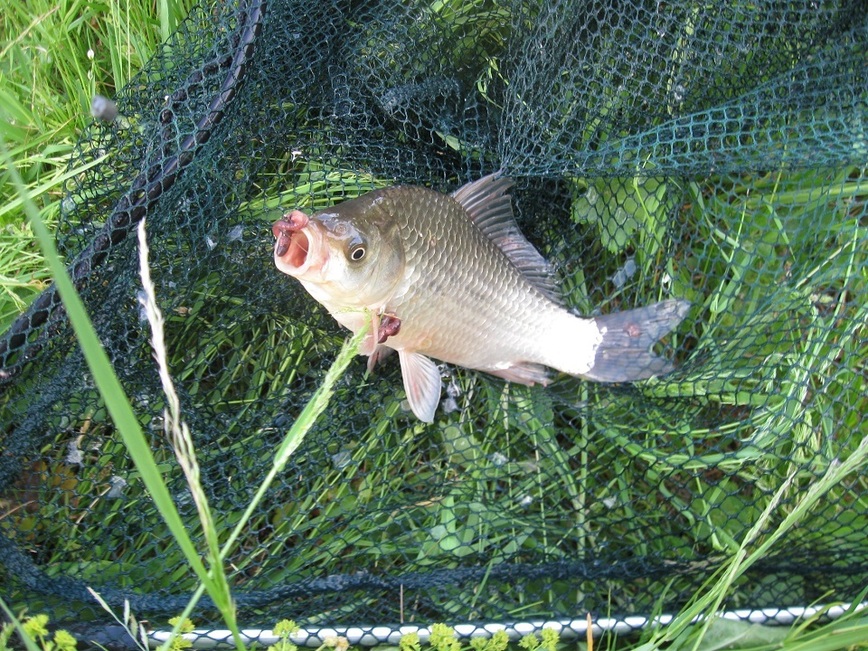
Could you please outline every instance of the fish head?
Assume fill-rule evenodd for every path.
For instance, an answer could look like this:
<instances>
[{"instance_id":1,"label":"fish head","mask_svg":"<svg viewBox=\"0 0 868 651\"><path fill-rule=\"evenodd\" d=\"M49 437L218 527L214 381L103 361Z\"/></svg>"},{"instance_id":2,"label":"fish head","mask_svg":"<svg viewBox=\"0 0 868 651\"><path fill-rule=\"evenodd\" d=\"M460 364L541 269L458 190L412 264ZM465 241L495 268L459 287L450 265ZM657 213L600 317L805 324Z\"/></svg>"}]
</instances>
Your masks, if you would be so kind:
<instances>
[{"instance_id":1,"label":"fish head","mask_svg":"<svg viewBox=\"0 0 868 651\"><path fill-rule=\"evenodd\" d=\"M350 308L369 308L386 304L403 275L405 257L396 222L377 203L363 198L352 200L310 216L299 210L292 211L273 224L272 230L276 240L274 250L275 264L279 270L300 280L310 293L322 303Z\"/></svg>"}]
</instances>

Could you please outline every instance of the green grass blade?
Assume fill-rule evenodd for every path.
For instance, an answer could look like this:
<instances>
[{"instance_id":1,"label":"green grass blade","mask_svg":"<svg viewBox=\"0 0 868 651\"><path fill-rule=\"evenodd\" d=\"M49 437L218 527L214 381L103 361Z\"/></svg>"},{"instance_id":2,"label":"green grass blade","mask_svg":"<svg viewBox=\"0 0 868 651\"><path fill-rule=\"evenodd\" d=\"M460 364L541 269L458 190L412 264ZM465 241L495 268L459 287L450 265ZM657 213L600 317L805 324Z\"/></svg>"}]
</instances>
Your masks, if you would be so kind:
<instances>
[{"instance_id":1,"label":"green grass blade","mask_svg":"<svg viewBox=\"0 0 868 651\"><path fill-rule=\"evenodd\" d=\"M28 191L19 192L19 197L10 201L3 206L0 206L0 218L9 213L18 210L30 201L29 197L40 195L62 184L67 180L76 176L105 161L108 156L108 153L86 164L77 167L62 174L53 177L48 181ZM6 148L4 138L4 155L10 167L11 172L11 159ZM26 213L32 218L31 212L25 208ZM24 188L23 181L19 185L19 189Z\"/></svg>"},{"instance_id":2,"label":"green grass blade","mask_svg":"<svg viewBox=\"0 0 868 651\"><path fill-rule=\"evenodd\" d=\"M13 182L18 188L23 204L51 271L66 310L96 384L105 402L107 408L154 502L194 571L211 593L213 582L187 532L171 497L129 401L99 340L83 304L54 245L53 239L32 202L14 163L9 156L4 141L0 140L0 150Z\"/></svg>"},{"instance_id":3,"label":"green grass blade","mask_svg":"<svg viewBox=\"0 0 868 651\"><path fill-rule=\"evenodd\" d=\"M293 453L298 448L313 425L328 405L334 391L335 384L342 377L353 358L358 355L358 348L368 331L368 327L363 327L359 332L346 341L325 377L284 438L275 454L272 466L221 550L220 561L223 562L231 552L240 536L244 533L248 523L276 477L280 474ZM183 620L190 617L196 604L203 594L203 589L201 585L191 598L179 619ZM181 625L176 625L168 639L172 640L178 633ZM160 649L168 649L171 642L167 641Z\"/></svg>"},{"instance_id":4,"label":"green grass blade","mask_svg":"<svg viewBox=\"0 0 868 651\"><path fill-rule=\"evenodd\" d=\"M222 549L221 559L225 559L237 539L254 513L274 479L283 469L291 456L301 443L321 413L325 410L332 396L336 382L340 379L351 361L358 353L358 348L368 331L368 327L363 327L359 332L345 342L335 361L329 369L324 379L291 428L284 438L274 456L273 464L247 508Z\"/></svg>"},{"instance_id":5,"label":"green grass blade","mask_svg":"<svg viewBox=\"0 0 868 651\"><path fill-rule=\"evenodd\" d=\"M774 546L781 542L786 533L805 520L830 489L848 477L863 471L868 463L868 439L864 439L846 460L830 464L827 470L800 498L783 519L779 526L751 551L750 547L759 540L768 522L777 512L781 500L798 474L794 471L779 488L774 497L742 541L739 548L728 563L716 573L714 582L708 584L707 589L698 592L696 600L682 611L669 625L658 633L652 641L638 647L635 651L652 651L666 645L683 633L697 621L703 622L702 631L696 638L693 651L702 649L703 635L713 620L711 616L720 611L723 602L735 580L768 554Z\"/></svg>"}]
</instances>

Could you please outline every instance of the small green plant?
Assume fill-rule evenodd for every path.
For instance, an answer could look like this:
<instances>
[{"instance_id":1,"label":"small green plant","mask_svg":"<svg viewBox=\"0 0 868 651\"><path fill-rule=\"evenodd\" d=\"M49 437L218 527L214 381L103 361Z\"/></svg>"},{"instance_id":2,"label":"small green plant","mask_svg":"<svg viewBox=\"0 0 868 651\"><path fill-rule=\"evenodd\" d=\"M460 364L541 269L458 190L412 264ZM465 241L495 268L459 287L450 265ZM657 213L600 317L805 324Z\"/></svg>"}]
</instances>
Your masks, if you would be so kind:
<instances>
[{"instance_id":1,"label":"small green plant","mask_svg":"<svg viewBox=\"0 0 868 651\"><path fill-rule=\"evenodd\" d=\"M297 651L298 647L291 639L292 635L297 633L302 629L292 620L282 620L275 625L272 631L273 635L278 637L278 641L267 647L267 651ZM347 638L340 636L328 636L315 651L324 651L327 649L334 649L337 651L347 651L350 647Z\"/></svg>"},{"instance_id":2,"label":"small green plant","mask_svg":"<svg viewBox=\"0 0 868 651\"><path fill-rule=\"evenodd\" d=\"M5 651L17 648L11 641L13 634L17 630L23 644L30 651L37 649L44 651L74 651L77 647L76 639L67 631L60 629L51 634L48 628L49 619L48 615L42 614L28 616L23 615L18 618L10 617L12 621L4 623L0 629L0 651ZM7 616L11 615L7 610Z\"/></svg>"},{"instance_id":3,"label":"small green plant","mask_svg":"<svg viewBox=\"0 0 868 651\"><path fill-rule=\"evenodd\" d=\"M282 620L275 625L272 633L279 638L278 642L268 647L267 651L297 651L298 646L291 642L290 637L301 629L293 620Z\"/></svg>"},{"instance_id":4,"label":"small green plant","mask_svg":"<svg viewBox=\"0 0 868 651\"><path fill-rule=\"evenodd\" d=\"M427 643L422 642L417 632L408 633L402 636L399 642L399 651L506 651L510 646L510 639L506 631L500 630L495 632L489 636L472 637L466 641L460 638L452 627L442 623L436 623L431 626L429 639ZM556 630L544 629L537 634L531 633L520 638L515 646L526 651L555 651L560 639Z\"/></svg>"},{"instance_id":5,"label":"small green plant","mask_svg":"<svg viewBox=\"0 0 868 651\"><path fill-rule=\"evenodd\" d=\"M496 632L489 638L483 637L471 638L469 646L475 651L506 651L509 644L509 637L505 631L501 630Z\"/></svg>"},{"instance_id":6,"label":"small green plant","mask_svg":"<svg viewBox=\"0 0 868 651\"><path fill-rule=\"evenodd\" d=\"M460 651L461 646L455 635L454 629L442 623L432 625L429 643L431 647L434 651Z\"/></svg>"},{"instance_id":7,"label":"small green plant","mask_svg":"<svg viewBox=\"0 0 868 651\"><path fill-rule=\"evenodd\" d=\"M183 649L191 648L194 644L188 639L182 636L187 633L192 633L195 629L193 622L188 618L178 616L170 619L169 622L179 634L172 636L168 649L171 651L180 651Z\"/></svg>"},{"instance_id":8,"label":"small green plant","mask_svg":"<svg viewBox=\"0 0 868 651\"><path fill-rule=\"evenodd\" d=\"M519 642L519 647L528 651L556 651L557 645L559 641L559 636L556 630L550 629L542 629L538 635L531 633L523 636Z\"/></svg>"},{"instance_id":9,"label":"small green plant","mask_svg":"<svg viewBox=\"0 0 868 651\"><path fill-rule=\"evenodd\" d=\"M490 635L475 637L464 639L456 634L455 629L444 623L436 623L431 626L428 639L424 642L417 631L403 634L398 642L397 651L506 651L510 646L510 636L503 630L497 631ZM536 634L529 634L522 637L512 648L528 651L556 651L560 639L557 631L545 629ZM298 645L291 641L291 637L302 629L292 620L282 620L275 625L271 633L279 640L268 646L266 651L298 651ZM334 636L325 639L315 651L325 651L330 648L339 651L348 651L351 647L346 637Z\"/></svg>"}]
</instances>

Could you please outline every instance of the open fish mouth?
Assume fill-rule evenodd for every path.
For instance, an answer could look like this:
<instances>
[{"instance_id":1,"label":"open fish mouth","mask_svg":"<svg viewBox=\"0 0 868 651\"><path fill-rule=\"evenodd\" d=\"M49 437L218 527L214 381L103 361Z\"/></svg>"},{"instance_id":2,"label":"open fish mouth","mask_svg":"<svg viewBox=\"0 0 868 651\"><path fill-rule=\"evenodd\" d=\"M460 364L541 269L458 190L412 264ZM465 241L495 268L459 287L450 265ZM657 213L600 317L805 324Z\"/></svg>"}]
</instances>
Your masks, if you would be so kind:
<instances>
[{"instance_id":1,"label":"open fish mouth","mask_svg":"<svg viewBox=\"0 0 868 651\"><path fill-rule=\"evenodd\" d=\"M294 210L273 224L272 231L276 240L274 249L275 257L281 260L284 266L292 270L301 270L308 262L312 243L307 227L310 221L306 214L298 210Z\"/></svg>"}]
</instances>

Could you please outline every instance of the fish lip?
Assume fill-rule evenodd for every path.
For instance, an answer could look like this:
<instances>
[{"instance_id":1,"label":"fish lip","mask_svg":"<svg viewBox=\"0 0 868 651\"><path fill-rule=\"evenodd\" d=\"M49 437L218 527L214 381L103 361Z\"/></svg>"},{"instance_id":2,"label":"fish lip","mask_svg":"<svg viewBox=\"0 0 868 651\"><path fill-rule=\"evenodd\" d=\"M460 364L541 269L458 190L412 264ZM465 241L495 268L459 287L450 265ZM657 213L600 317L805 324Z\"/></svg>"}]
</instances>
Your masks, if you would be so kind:
<instances>
[{"instance_id":1,"label":"fish lip","mask_svg":"<svg viewBox=\"0 0 868 651\"><path fill-rule=\"evenodd\" d=\"M324 261L322 256L321 237L315 225L302 211L294 210L273 224L272 231L275 237L274 253L275 263L280 270L290 275L299 276L321 267Z\"/></svg>"}]
</instances>

